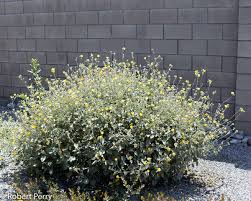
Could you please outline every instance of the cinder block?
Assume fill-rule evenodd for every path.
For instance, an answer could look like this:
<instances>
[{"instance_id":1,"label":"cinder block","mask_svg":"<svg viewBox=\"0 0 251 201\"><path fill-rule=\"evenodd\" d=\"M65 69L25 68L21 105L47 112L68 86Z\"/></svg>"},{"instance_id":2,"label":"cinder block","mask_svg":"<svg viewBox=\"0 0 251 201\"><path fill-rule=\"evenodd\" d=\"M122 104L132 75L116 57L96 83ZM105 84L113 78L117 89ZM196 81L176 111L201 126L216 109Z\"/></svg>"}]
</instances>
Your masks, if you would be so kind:
<instances>
[{"instance_id":1,"label":"cinder block","mask_svg":"<svg viewBox=\"0 0 251 201\"><path fill-rule=\"evenodd\" d=\"M48 38L64 38L66 37L65 32L66 32L65 30L65 26L46 26L45 29L45 37Z\"/></svg>"},{"instance_id":2,"label":"cinder block","mask_svg":"<svg viewBox=\"0 0 251 201\"><path fill-rule=\"evenodd\" d=\"M239 25L239 35L238 39L241 40L251 40L251 25Z\"/></svg>"},{"instance_id":3,"label":"cinder block","mask_svg":"<svg viewBox=\"0 0 251 201\"><path fill-rule=\"evenodd\" d=\"M149 11L147 10L128 10L124 11L124 23L127 24L148 24L149 22Z\"/></svg>"},{"instance_id":4,"label":"cinder block","mask_svg":"<svg viewBox=\"0 0 251 201\"><path fill-rule=\"evenodd\" d=\"M223 87L230 88L234 89L235 88L236 80L236 74L234 73L217 72L208 72L207 74L207 78L213 81L212 86L215 87Z\"/></svg>"},{"instance_id":5,"label":"cinder block","mask_svg":"<svg viewBox=\"0 0 251 201\"><path fill-rule=\"evenodd\" d=\"M239 41L238 44L238 56L241 57L251 57L251 41Z\"/></svg>"},{"instance_id":6,"label":"cinder block","mask_svg":"<svg viewBox=\"0 0 251 201\"><path fill-rule=\"evenodd\" d=\"M35 51L36 49L36 44L35 40L30 39L26 39L24 40L17 40L17 50L20 51Z\"/></svg>"},{"instance_id":7,"label":"cinder block","mask_svg":"<svg viewBox=\"0 0 251 201\"><path fill-rule=\"evenodd\" d=\"M207 9L203 8L189 8L185 9L179 9L178 14L178 22L181 23L207 23Z\"/></svg>"},{"instance_id":8,"label":"cinder block","mask_svg":"<svg viewBox=\"0 0 251 201\"><path fill-rule=\"evenodd\" d=\"M58 39L57 41L57 45L56 50L59 52L77 52L78 49L77 44L78 46L78 41L75 39Z\"/></svg>"},{"instance_id":9,"label":"cinder block","mask_svg":"<svg viewBox=\"0 0 251 201\"><path fill-rule=\"evenodd\" d=\"M209 71L221 71L221 62L222 64L221 57L219 56L193 56L193 68L196 69L205 69Z\"/></svg>"},{"instance_id":10,"label":"cinder block","mask_svg":"<svg viewBox=\"0 0 251 201\"><path fill-rule=\"evenodd\" d=\"M153 24L162 24L177 23L177 9L154 9L156 10L151 10L150 13L150 23Z\"/></svg>"},{"instance_id":11,"label":"cinder block","mask_svg":"<svg viewBox=\"0 0 251 201\"><path fill-rule=\"evenodd\" d=\"M0 51L0 62L8 62L8 51ZM2 72L1 71L1 73L2 73Z\"/></svg>"},{"instance_id":12,"label":"cinder block","mask_svg":"<svg viewBox=\"0 0 251 201\"><path fill-rule=\"evenodd\" d=\"M3 96L5 97L9 97L15 94L19 94L20 92L20 88L18 87L4 87L3 90Z\"/></svg>"},{"instance_id":13,"label":"cinder block","mask_svg":"<svg viewBox=\"0 0 251 201\"><path fill-rule=\"evenodd\" d=\"M7 28L8 32L8 38L18 39L19 38L25 38L25 27L9 27Z\"/></svg>"},{"instance_id":14,"label":"cinder block","mask_svg":"<svg viewBox=\"0 0 251 201\"><path fill-rule=\"evenodd\" d=\"M237 6L237 1L235 0L194 0L194 7L210 7L214 8L221 7L219 8L233 7Z\"/></svg>"},{"instance_id":15,"label":"cinder block","mask_svg":"<svg viewBox=\"0 0 251 201\"><path fill-rule=\"evenodd\" d=\"M122 52L122 48L124 47L124 40L118 39L101 39L100 42L101 52L108 52L112 51L118 53Z\"/></svg>"},{"instance_id":16,"label":"cinder block","mask_svg":"<svg viewBox=\"0 0 251 201\"><path fill-rule=\"evenodd\" d=\"M87 26L85 25L74 25L72 26L66 26L66 38L77 38L81 39L83 38L87 38Z\"/></svg>"},{"instance_id":17,"label":"cinder block","mask_svg":"<svg viewBox=\"0 0 251 201\"><path fill-rule=\"evenodd\" d=\"M218 40L209 40L208 43L208 55L231 56L236 56L237 52L237 43L236 41Z\"/></svg>"},{"instance_id":18,"label":"cinder block","mask_svg":"<svg viewBox=\"0 0 251 201\"><path fill-rule=\"evenodd\" d=\"M236 120L235 123L235 125L236 129L241 130L245 133L251 135L251 126L250 121L245 120L247 121L240 121Z\"/></svg>"},{"instance_id":19,"label":"cinder block","mask_svg":"<svg viewBox=\"0 0 251 201\"><path fill-rule=\"evenodd\" d=\"M88 10L87 5L87 0L64 0L64 10L68 12L69 11L73 12L76 11L83 11Z\"/></svg>"},{"instance_id":20,"label":"cinder block","mask_svg":"<svg viewBox=\"0 0 251 201\"><path fill-rule=\"evenodd\" d=\"M236 93L236 104L239 105L247 105L251 106L251 91L243 90L237 90Z\"/></svg>"},{"instance_id":21,"label":"cinder block","mask_svg":"<svg viewBox=\"0 0 251 201\"><path fill-rule=\"evenodd\" d=\"M34 15L34 24L37 25L53 25L53 14L51 13L37 13L35 14Z\"/></svg>"},{"instance_id":22,"label":"cinder block","mask_svg":"<svg viewBox=\"0 0 251 201\"><path fill-rule=\"evenodd\" d=\"M4 2L0 2L0 13L1 15L5 14L5 11Z\"/></svg>"},{"instance_id":23,"label":"cinder block","mask_svg":"<svg viewBox=\"0 0 251 201\"><path fill-rule=\"evenodd\" d=\"M10 63L27 63L27 59L26 52L9 52L8 59Z\"/></svg>"},{"instance_id":24,"label":"cinder block","mask_svg":"<svg viewBox=\"0 0 251 201\"><path fill-rule=\"evenodd\" d=\"M36 44L37 42L37 51L56 51L56 46L57 40L55 39L37 39Z\"/></svg>"},{"instance_id":25,"label":"cinder block","mask_svg":"<svg viewBox=\"0 0 251 201\"><path fill-rule=\"evenodd\" d=\"M110 0L87 0L87 6L88 10L105 10L110 9Z\"/></svg>"},{"instance_id":26,"label":"cinder block","mask_svg":"<svg viewBox=\"0 0 251 201\"><path fill-rule=\"evenodd\" d=\"M12 39L0 39L0 50L7 50L11 51L11 50L15 51L17 48L16 44L16 40Z\"/></svg>"},{"instance_id":27,"label":"cinder block","mask_svg":"<svg viewBox=\"0 0 251 201\"><path fill-rule=\"evenodd\" d=\"M240 107L243 107L245 110L245 112L240 115L235 119L238 121L244 121L249 122L250 125L251 121L251 107L249 106L241 106L237 105L236 107L237 111L238 111ZM251 128L249 127L248 127L249 129Z\"/></svg>"},{"instance_id":28,"label":"cinder block","mask_svg":"<svg viewBox=\"0 0 251 201\"><path fill-rule=\"evenodd\" d=\"M241 74L251 74L251 58L238 58L237 63L237 72Z\"/></svg>"},{"instance_id":29,"label":"cinder block","mask_svg":"<svg viewBox=\"0 0 251 201\"><path fill-rule=\"evenodd\" d=\"M33 26L29 27L26 27L26 38L31 38L29 39L38 38L44 38L45 36L45 31L44 26Z\"/></svg>"},{"instance_id":30,"label":"cinder block","mask_svg":"<svg viewBox=\"0 0 251 201\"><path fill-rule=\"evenodd\" d=\"M7 27L0 27L0 37L1 39L5 39L9 36L8 35Z\"/></svg>"},{"instance_id":31,"label":"cinder block","mask_svg":"<svg viewBox=\"0 0 251 201\"><path fill-rule=\"evenodd\" d=\"M136 25L112 25L112 37L115 38L136 38Z\"/></svg>"},{"instance_id":32,"label":"cinder block","mask_svg":"<svg viewBox=\"0 0 251 201\"><path fill-rule=\"evenodd\" d=\"M237 69L237 58L235 57L222 57L222 71L225 72L233 72L235 73Z\"/></svg>"},{"instance_id":33,"label":"cinder block","mask_svg":"<svg viewBox=\"0 0 251 201\"><path fill-rule=\"evenodd\" d=\"M239 23L242 24L251 24L251 7L247 7L249 8L240 8L239 11Z\"/></svg>"},{"instance_id":34,"label":"cinder block","mask_svg":"<svg viewBox=\"0 0 251 201\"><path fill-rule=\"evenodd\" d=\"M223 27L223 39L226 40L237 40L238 38L238 24L224 24Z\"/></svg>"},{"instance_id":35,"label":"cinder block","mask_svg":"<svg viewBox=\"0 0 251 201\"><path fill-rule=\"evenodd\" d=\"M193 27L193 39L222 39L222 34L223 30L222 29L222 25L216 24L194 24Z\"/></svg>"},{"instance_id":36,"label":"cinder block","mask_svg":"<svg viewBox=\"0 0 251 201\"><path fill-rule=\"evenodd\" d=\"M177 54L177 40L152 40L151 43L151 48L155 53L160 54Z\"/></svg>"},{"instance_id":37,"label":"cinder block","mask_svg":"<svg viewBox=\"0 0 251 201\"><path fill-rule=\"evenodd\" d=\"M109 25L88 25L88 38L110 38L111 36L111 26Z\"/></svg>"},{"instance_id":38,"label":"cinder block","mask_svg":"<svg viewBox=\"0 0 251 201\"><path fill-rule=\"evenodd\" d=\"M2 72L1 70L1 74L12 75L14 75L19 76L20 74L20 66L19 64L7 63L3 63L1 66Z\"/></svg>"},{"instance_id":39,"label":"cinder block","mask_svg":"<svg viewBox=\"0 0 251 201\"><path fill-rule=\"evenodd\" d=\"M44 52L27 52L27 62L30 63L31 63L31 59L33 58L38 59L39 63L42 64L46 64L46 53Z\"/></svg>"},{"instance_id":40,"label":"cinder block","mask_svg":"<svg viewBox=\"0 0 251 201\"><path fill-rule=\"evenodd\" d=\"M240 7L250 7L251 5L251 1L249 0L239 0L239 3Z\"/></svg>"},{"instance_id":41,"label":"cinder block","mask_svg":"<svg viewBox=\"0 0 251 201\"><path fill-rule=\"evenodd\" d=\"M208 23L237 23L238 21L238 9L230 8L209 8L208 11Z\"/></svg>"},{"instance_id":42,"label":"cinder block","mask_svg":"<svg viewBox=\"0 0 251 201\"><path fill-rule=\"evenodd\" d=\"M136 53L150 53L150 41L148 40L125 40L125 46L128 50L128 51Z\"/></svg>"},{"instance_id":43,"label":"cinder block","mask_svg":"<svg viewBox=\"0 0 251 201\"><path fill-rule=\"evenodd\" d=\"M100 11L99 14L99 24L123 24L123 11Z\"/></svg>"},{"instance_id":44,"label":"cinder block","mask_svg":"<svg viewBox=\"0 0 251 201\"><path fill-rule=\"evenodd\" d=\"M163 39L163 25L138 25L137 28L137 38L142 39Z\"/></svg>"},{"instance_id":45,"label":"cinder block","mask_svg":"<svg viewBox=\"0 0 251 201\"><path fill-rule=\"evenodd\" d=\"M3 23L6 24L9 26L24 26L33 25L33 15L31 14L17 14L13 15L6 15L7 18L5 22Z\"/></svg>"},{"instance_id":46,"label":"cinder block","mask_svg":"<svg viewBox=\"0 0 251 201\"><path fill-rule=\"evenodd\" d=\"M5 2L5 14L18 14L23 13L23 1L16 1L12 2Z\"/></svg>"},{"instance_id":47,"label":"cinder block","mask_svg":"<svg viewBox=\"0 0 251 201\"><path fill-rule=\"evenodd\" d=\"M34 0L30 1L23 1L24 13L40 13L38 12L44 13L48 12L48 9L47 8L44 0Z\"/></svg>"},{"instance_id":48,"label":"cinder block","mask_svg":"<svg viewBox=\"0 0 251 201\"><path fill-rule=\"evenodd\" d=\"M164 6L164 0L144 0L143 4L142 1L143 0L111 0L111 9L144 9L148 9L163 8Z\"/></svg>"},{"instance_id":49,"label":"cinder block","mask_svg":"<svg viewBox=\"0 0 251 201\"><path fill-rule=\"evenodd\" d=\"M164 58L164 63L166 68L168 68L169 64L172 64L174 70L178 69L187 70L191 70L191 65L192 61L191 56L185 55L166 55Z\"/></svg>"},{"instance_id":50,"label":"cinder block","mask_svg":"<svg viewBox=\"0 0 251 201\"><path fill-rule=\"evenodd\" d=\"M178 51L179 49L179 54L197 55L206 55L207 53L207 41L205 40L180 40L178 44L179 44L179 46Z\"/></svg>"},{"instance_id":51,"label":"cinder block","mask_svg":"<svg viewBox=\"0 0 251 201\"><path fill-rule=\"evenodd\" d=\"M54 24L57 25L71 25L75 24L76 19L74 18L76 18L75 13L66 12L64 13L54 13Z\"/></svg>"},{"instance_id":52,"label":"cinder block","mask_svg":"<svg viewBox=\"0 0 251 201\"><path fill-rule=\"evenodd\" d=\"M11 86L11 77L8 75L0 75L0 86Z\"/></svg>"},{"instance_id":53,"label":"cinder block","mask_svg":"<svg viewBox=\"0 0 251 201\"><path fill-rule=\"evenodd\" d=\"M64 3L62 3L62 0L43 0L45 1L45 5L47 9L48 12L63 12L64 10Z\"/></svg>"},{"instance_id":54,"label":"cinder block","mask_svg":"<svg viewBox=\"0 0 251 201\"><path fill-rule=\"evenodd\" d=\"M67 64L67 57L65 53L60 53L48 52L47 55L47 64L51 64L55 65L62 64Z\"/></svg>"},{"instance_id":55,"label":"cinder block","mask_svg":"<svg viewBox=\"0 0 251 201\"><path fill-rule=\"evenodd\" d=\"M91 52L91 53L95 52L99 52L100 50L100 42L99 40L91 39L81 39L83 40L79 40L78 43L78 52Z\"/></svg>"},{"instance_id":56,"label":"cinder block","mask_svg":"<svg viewBox=\"0 0 251 201\"><path fill-rule=\"evenodd\" d=\"M98 12L94 11L88 11L84 12L76 13L76 24L98 24Z\"/></svg>"},{"instance_id":57,"label":"cinder block","mask_svg":"<svg viewBox=\"0 0 251 201\"><path fill-rule=\"evenodd\" d=\"M193 0L174 0L176 1L172 0L166 0L164 1L165 7L166 8L192 8L193 6Z\"/></svg>"},{"instance_id":58,"label":"cinder block","mask_svg":"<svg viewBox=\"0 0 251 201\"><path fill-rule=\"evenodd\" d=\"M192 37L192 25L186 24L180 25L182 24L179 24L175 25L164 25L164 38L167 39L191 39Z\"/></svg>"},{"instance_id":59,"label":"cinder block","mask_svg":"<svg viewBox=\"0 0 251 201\"><path fill-rule=\"evenodd\" d=\"M3 26L9 26L9 21L10 21L7 15L0 15L0 24Z\"/></svg>"}]
</instances>

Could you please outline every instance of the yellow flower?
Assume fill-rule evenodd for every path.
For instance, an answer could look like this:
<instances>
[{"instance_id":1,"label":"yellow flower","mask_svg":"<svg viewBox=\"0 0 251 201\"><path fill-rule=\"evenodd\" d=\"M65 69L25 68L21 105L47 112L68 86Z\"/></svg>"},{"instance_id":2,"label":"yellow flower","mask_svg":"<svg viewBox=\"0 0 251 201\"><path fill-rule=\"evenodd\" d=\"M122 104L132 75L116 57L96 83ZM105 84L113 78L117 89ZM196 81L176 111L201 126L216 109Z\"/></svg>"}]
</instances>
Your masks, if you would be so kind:
<instances>
[{"instance_id":1,"label":"yellow flower","mask_svg":"<svg viewBox=\"0 0 251 201\"><path fill-rule=\"evenodd\" d=\"M133 129L133 124L130 124L130 129Z\"/></svg>"},{"instance_id":2,"label":"yellow flower","mask_svg":"<svg viewBox=\"0 0 251 201\"><path fill-rule=\"evenodd\" d=\"M148 168L147 173L150 173L150 170Z\"/></svg>"},{"instance_id":3,"label":"yellow flower","mask_svg":"<svg viewBox=\"0 0 251 201\"><path fill-rule=\"evenodd\" d=\"M31 127L34 129L38 128L37 127L34 123Z\"/></svg>"},{"instance_id":4,"label":"yellow flower","mask_svg":"<svg viewBox=\"0 0 251 201\"><path fill-rule=\"evenodd\" d=\"M172 158L168 157L166 158L167 162L170 162L172 160L170 159Z\"/></svg>"},{"instance_id":5,"label":"yellow flower","mask_svg":"<svg viewBox=\"0 0 251 201\"><path fill-rule=\"evenodd\" d=\"M157 168L156 172L160 172L161 170L161 168Z\"/></svg>"},{"instance_id":6,"label":"yellow flower","mask_svg":"<svg viewBox=\"0 0 251 201\"><path fill-rule=\"evenodd\" d=\"M202 74L205 74L206 72L206 70L204 69L202 69Z\"/></svg>"},{"instance_id":7,"label":"yellow flower","mask_svg":"<svg viewBox=\"0 0 251 201\"><path fill-rule=\"evenodd\" d=\"M245 112L244 108L241 107L239 110L241 112Z\"/></svg>"},{"instance_id":8,"label":"yellow flower","mask_svg":"<svg viewBox=\"0 0 251 201\"><path fill-rule=\"evenodd\" d=\"M148 157L147 160L149 162L153 161L152 160L152 158Z\"/></svg>"},{"instance_id":9,"label":"yellow flower","mask_svg":"<svg viewBox=\"0 0 251 201\"><path fill-rule=\"evenodd\" d=\"M56 71L55 68L51 68L51 73L54 74L55 74Z\"/></svg>"},{"instance_id":10,"label":"yellow flower","mask_svg":"<svg viewBox=\"0 0 251 201\"><path fill-rule=\"evenodd\" d=\"M208 80L208 84L211 85L212 84L212 80Z\"/></svg>"},{"instance_id":11,"label":"yellow flower","mask_svg":"<svg viewBox=\"0 0 251 201\"><path fill-rule=\"evenodd\" d=\"M100 137L99 135L97 139L99 140L103 140L104 139L103 136L100 135Z\"/></svg>"},{"instance_id":12,"label":"yellow flower","mask_svg":"<svg viewBox=\"0 0 251 201\"><path fill-rule=\"evenodd\" d=\"M139 116L142 117L144 115L141 113L139 113Z\"/></svg>"}]
</instances>

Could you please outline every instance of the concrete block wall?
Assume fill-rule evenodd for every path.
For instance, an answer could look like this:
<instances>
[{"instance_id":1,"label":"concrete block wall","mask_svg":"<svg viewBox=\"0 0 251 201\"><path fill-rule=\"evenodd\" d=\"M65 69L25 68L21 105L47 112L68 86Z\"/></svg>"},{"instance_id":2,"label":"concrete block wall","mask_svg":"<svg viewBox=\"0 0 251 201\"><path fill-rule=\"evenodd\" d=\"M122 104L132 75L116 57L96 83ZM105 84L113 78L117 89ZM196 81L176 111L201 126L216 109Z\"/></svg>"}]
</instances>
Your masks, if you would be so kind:
<instances>
[{"instance_id":1,"label":"concrete block wall","mask_svg":"<svg viewBox=\"0 0 251 201\"><path fill-rule=\"evenodd\" d=\"M236 122L237 126L246 130L249 131L251 130L251 0L240 0L239 5L239 19L238 48L238 52L237 71L236 94L237 92L236 101L236 111L243 105L247 112L239 117Z\"/></svg>"},{"instance_id":2,"label":"concrete block wall","mask_svg":"<svg viewBox=\"0 0 251 201\"><path fill-rule=\"evenodd\" d=\"M245 98L241 98L241 93L251 89L244 80L249 82L251 78L246 74L251 71L248 67L251 48L251 41L249 33L251 29L248 24L250 20L249 15L250 0L0 0L0 98L8 97L13 93L24 90L22 83L18 79L19 74L27 75L26 71L32 57L37 57L42 65L44 75L48 75L50 66L58 66L58 74L60 75L67 64L74 64L75 57L81 54L87 54L94 52L120 51L123 46L135 53L137 60L141 63L145 55L150 54L152 49L164 58L163 67L171 63L176 73L187 79L193 79L192 71L198 68L206 68L208 72L207 77L215 81L213 88L217 91L216 102L222 102L231 92L236 90L236 79L238 84L237 97L238 105L247 105L240 101L249 101ZM238 28L239 19L245 25L240 27L239 39L248 40L243 43L239 43L238 73L237 70ZM243 117L238 121L238 125L245 125L249 120ZM235 99L229 101L233 110L229 113L234 113ZM241 13L239 18L239 6Z\"/></svg>"}]
</instances>

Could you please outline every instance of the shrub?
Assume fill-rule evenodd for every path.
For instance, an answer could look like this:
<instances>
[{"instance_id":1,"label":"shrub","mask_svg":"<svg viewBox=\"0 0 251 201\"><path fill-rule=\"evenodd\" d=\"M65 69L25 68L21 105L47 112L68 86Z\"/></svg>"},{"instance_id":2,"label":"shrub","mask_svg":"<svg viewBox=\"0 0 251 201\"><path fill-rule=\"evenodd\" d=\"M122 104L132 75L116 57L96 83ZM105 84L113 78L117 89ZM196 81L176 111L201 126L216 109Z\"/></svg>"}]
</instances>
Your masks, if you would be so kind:
<instances>
[{"instance_id":1,"label":"shrub","mask_svg":"<svg viewBox=\"0 0 251 201\"><path fill-rule=\"evenodd\" d=\"M32 175L59 178L80 187L84 190L92 190L103 189L129 196L140 193L142 189L180 178L190 163L197 161L198 157L205 156L211 151L217 149L216 140L227 132L226 125L230 122L224 118L224 111L228 105L212 110L213 106L208 91L202 91L202 76L206 73L204 70L195 72L196 80L192 83L176 76L170 76L170 69L160 73L158 66L161 58L157 57L152 60L147 59L147 64L144 68L136 65L134 60L124 60L120 62L106 58L102 68L98 67L100 57L92 55L89 59L84 60L81 55L78 68L71 68L65 74L65 79L58 79L54 76L56 69L52 69L53 78L45 80L46 87L42 84L44 79L39 76L40 70L38 61L33 58L31 73L34 77L28 85L30 95L18 95L23 99L19 110L15 112L16 120L15 129L5 129L9 136L13 136L14 154L20 164ZM212 81L208 81L209 86Z\"/></svg>"}]
</instances>

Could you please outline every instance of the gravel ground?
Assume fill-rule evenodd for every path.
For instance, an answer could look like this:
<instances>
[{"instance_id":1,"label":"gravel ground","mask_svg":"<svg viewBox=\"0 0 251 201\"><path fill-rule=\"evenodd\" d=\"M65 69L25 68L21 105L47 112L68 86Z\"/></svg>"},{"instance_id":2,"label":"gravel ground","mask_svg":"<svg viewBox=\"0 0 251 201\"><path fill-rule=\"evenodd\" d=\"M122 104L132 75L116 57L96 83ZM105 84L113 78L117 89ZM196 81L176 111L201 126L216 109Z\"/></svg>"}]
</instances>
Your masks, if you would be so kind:
<instances>
[{"instance_id":1,"label":"gravel ground","mask_svg":"<svg viewBox=\"0 0 251 201\"><path fill-rule=\"evenodd\" d=\"M180 201L183 196L187 200L192 200L201 201L210 199L215 200L220 200L223 193L225 198L229 199L232 201L251 201L251 147L245 146L241 144L235 144L225 147L219 155L213 158L205 159L200 159L198 165L191 170L194 174L192 180L188 181L185 180L178 185L171 189L166 190L166 194L171 196Z\"/></svg>"}]
</instances>

